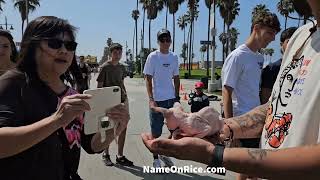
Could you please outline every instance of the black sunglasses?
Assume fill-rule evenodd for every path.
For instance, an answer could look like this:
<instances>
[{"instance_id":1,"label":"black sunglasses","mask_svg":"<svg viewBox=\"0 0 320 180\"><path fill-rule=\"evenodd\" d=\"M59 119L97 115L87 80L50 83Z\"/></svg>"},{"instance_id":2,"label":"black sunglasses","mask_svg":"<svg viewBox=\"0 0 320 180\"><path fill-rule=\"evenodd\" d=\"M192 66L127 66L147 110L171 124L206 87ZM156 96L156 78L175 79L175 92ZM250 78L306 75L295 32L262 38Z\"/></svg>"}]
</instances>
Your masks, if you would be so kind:
<instances>
[{"instance_id":1,"label":"black sunglasses","mask_svg":"<svg viewBox=\"0 0 320 180\"><path fill-rule=\"evenodd\" d=\"M162 38L158 40L162 43L168 42L166 43L171 43L171 39L169 38Z\"/></svg>"},{"instance_id":2,"label":"black sunglasses","mask_svg":"<svg viewBox=\"0 0 320 180\"><path fill-rule=\"evenodd\" d=\"M46 39L48 42L48 47L52 48L53 49L60 49L63 44L65 48L69 51L75 51L77 46L77 43L74 41L63 41L59 39L55 38L51 39Z\"/></svg>"}]
</instances>

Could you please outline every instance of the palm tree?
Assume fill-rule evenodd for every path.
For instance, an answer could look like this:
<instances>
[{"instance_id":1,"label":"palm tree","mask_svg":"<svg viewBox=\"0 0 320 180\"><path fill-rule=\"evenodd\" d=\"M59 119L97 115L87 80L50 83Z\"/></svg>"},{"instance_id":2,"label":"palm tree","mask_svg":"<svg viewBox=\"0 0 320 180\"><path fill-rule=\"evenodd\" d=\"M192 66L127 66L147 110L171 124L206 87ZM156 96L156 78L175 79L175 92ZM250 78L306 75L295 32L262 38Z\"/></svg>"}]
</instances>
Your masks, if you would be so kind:
<instances>
[{"instance_id":1,"label":"palm tree","mask_svg":"<svg viewBox=\"0 0 320 180\"><path fill-rule=\"evenodd\" d=\"M207 38L208 43L210 40L210 29L211 13L211 7L214 2L214 7L215 5L215 0L205 0L205 4L208 9L208 24L207 31L208 29ZM209 54L210 50L209 48L209 44L207 44L207 77L209 77Z\"/></svg>"},{"instance_id":2,"label":"palm tree","mask_svg":"<svg viewBox=\"0 0 320 180\"><path fill-rule=\"evenodd\" d=\"M204 68L204 55L207 50L207 46L204 44L200 47L201 57L201 61Z\"/></svg>"},{"instance_id":3,"label":"palm tree","mask_svg":"<svg viewBox=\"0 0 320 180\"><path fill-rule=\"evenodd\" d=\"M231 25L234 21L236 17L239 13L240 9L239 7L240 5L238 2L238 0L219 0L218 3L218 5L220 12L221 17L224 19L224 30L225 28L225 24L227 27L227 32L228 33L224 34L226 38L225 44L226 43L225 47L223 44L223 52L226 55L223 55L223 61L228 54L229 52L229 45L230 31L230 27ZM225 29L223 32L225 33Z\"/></svg>"},{"instance_id":4,"label":"palm tree","mask_svg":"<svg viewBox=\"0 0 320 180\"><path fill-rule=\"evenodd\" d=\"M236 50L236 46L239 33L240 34L236 28L232 27L230 30L230 49L232 52L235 48Z\"/></svg>"},{"instance_id":5,"label":"palm tree","mask_svg":"<svg viewBox=\"0 0 320 180\"><path fill-rule=\"evenodd\" d=\"M253 21L255 16L264 12L270 12L270 11L266 6L265 4L260 4L256 5L253 9L252 14L252 21Z\"/></svg>"},{"instance_id":6,"label":"palm tree","mask_svg":"<svg viewBox=\"0 0 320 180\"><path fill-rule=\"evenodd\" d=\"M228 10L226 23L227 27L227 35L226 50L226 57L229 53L229 49L230 35L230 27L234 21L237 15L239 15L240 7L239 9L240 3L239 5L238 0L227 0L226 3L227 1L226 5Z\"/></svg>"},{"instance_id":7,"label":"palm tree","mask_svg":"<svg viewBox=\"0 0 320 180\"><path fill-rule=\"evenodd\" d=\"M178 21L177 23L179 27L184 33L184 45L186 43L185 38L185 28L187 27L188 23L187 23L188 21L188 17L185 15L181 15L183 16L179 16Z\"/></svg>"},{"instance_id":8,"label":"palm tree","mask_svg":"<svg viewBox=\"0 0 320 180\"><path fill-rule=\"evenodd\" d=\"M158 14L158 12L160 12L163 8L164 5L162 1L154 0L149 0L147 4L147 17L149 20L149 49L151 49L151 21L155 19L156 19L156 18Z\"/></svg>"},{"instance_id":9,"label":"palm tree","mask_svg":"<svg viewBox=\"0 0 320 180\"><path fill-rule=\"evenodd\" d=\"M228 8L227 10L226 4L224 0L217 0L217 5L219 9L220 16L222 17L223 21L223 33L220 34L219 39L222 43L222 60L224 63L225 57L225 52L226 36L226 32L225 34L226 29L225 27L226 23L226 19L228 12Z\"/></svg>"},{"instance_id":10,"label":"palm tree","mask_svg":"<svg viewBox=\"0 0 320 180\"><path fill-rule=\"evenodd\" d=\"M190 21L190 29L189 46L189 57L188 55L189 61L189 69L188 67L189 78L191 75L191 62L193 55L193 47L194 31L193 33L194 25L194 20L197 19L199 11L198 10L199 4L198 6L199 0L188 0L188 9L189 9L187 13L188 16Z\"/></svg>"},{"instance_id":11,"label":"palm tree","mask_svg":"<svg viewBox=\"0 0 320 180\"><path fill-rule=\"evenodd\" d=\"M134 19L135 23L134 33L133 42L133 53L134 51L134 45L135 47L135 53L136 53L135 55L137 56L137 48L138 50L137 45L137 21L139 17L139 11L140 10L136 9L132 11L132 18ZM135 46L134 43L135 42ZM138 1L137 2L138 4ZM134 40L135 38L135 41Z\"/></svg>"},{"instance_id":12,"label":"palm tree","mask_svg":"<svg viewBox=\"0 0 320 180\"><path fill-rule=\"evenodd\" d=\"M224 51L225 53L225 48L227 36L227 33L223 32L219 35L219 39L222 44L222 55L223 65L224 63L225 58L225 54Z\"/></svg>"},{"instance_id":13,"label":"palm tree","mask_svg":"<svg viewBox=\"0 0 320 180\"><path fill-rule=\"evenodd\" d=\"M277 10L278 8L279 13L285 17L285 30L287 26L287 21L289 14L294 12L294 8L292 0L280 0L277 5Z\"/></svg>"},{"instance_id":14,"label":"palm tree","mask_svg":"<svg viewBox=\"0 0 320 180\"><path fill-rule=\"evenodd\" d=\"M28 25L28 16L29 12L33 12L36 8L36 6L40 6L39 0L15 0L14 3L14 7L18 9L20 13L22 22L22 34L23 36L24 27L24 23L26 20ZM27 7L29 8L26 8Z\"/></svg>"},{"instance_id":15,"label":"palm tree","mask_svg":"<svg viewBox=\"0 0 320 180\"><path fill-rule=\"evenodd\" d=\"M141 0L139 1L141 5L142 3L143 15L143 23L142 27L143 25L142 32L142 38L141 49L145 48L144 47L144 41L145 27L144 29L145 25L144 27L145 21L145 14L149 1L150 0Z\"/></svg>"},{"instance_id":16,"label":"palm tree","mask_svg":"<svg viewBox=\"0 0 320 180\"><path fill-rule=\"evenodd\" d=\"M173 34L173 51L174 53L175 45L175 14L178 10L179 9L179 5L183 3L185 1L183 0L170 0L167 5L169 10L169 13L172 14L173 20L173 32L172 30ZM166 30L167 28L167 23L166 25Z\"/></svg>"},{"instance_id":17,"label":"palm tree","mask_svg":"<svg viewBox=\"0 0 320 180\"><path fill-rule=\"evenodd\" d=\"M186 43L183 43L182 47L182 51L180 55L180 56L183 60L183 67L185 70L185 63L187 59L187 48L188 48Z\"/></svg>"}]
</instances>

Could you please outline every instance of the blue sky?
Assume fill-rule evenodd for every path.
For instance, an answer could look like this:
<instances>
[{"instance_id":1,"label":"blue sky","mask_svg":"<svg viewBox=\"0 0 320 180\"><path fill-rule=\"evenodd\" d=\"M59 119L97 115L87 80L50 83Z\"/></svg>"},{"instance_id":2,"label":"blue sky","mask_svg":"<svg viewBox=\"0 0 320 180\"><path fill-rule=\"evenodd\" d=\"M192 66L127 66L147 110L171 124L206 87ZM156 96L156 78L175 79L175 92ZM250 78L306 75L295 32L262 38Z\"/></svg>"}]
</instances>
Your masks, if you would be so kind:
<instances>
[{"instance_id":1,"label":"blue sky","mask_svg":"<svg viewBox=\"0 0 320 180\"><path fill-rule=\"evenodd\" d=\"M31 20L39 16L46 15L51 15L60 17L69 20L70 23L78 28L77 37L78 46L77 55L93 55L98 56L98 61L102 57L107 38L111 37L114 42L118 42L124 45L127 40L128 48L132 48L132 44L134 25L134 21L131 17L131 12L136 6L136 0L94 0L90 1L78 0L40 0L41 6L31 13L29 19ZM240 33L237 46L244 43L250 33L251 11L258 4L266 4L271 11L277 13L284 30L284 17L279 14L276 9L277 0L239 0L240 6L240 12L232 26L237 28ZM194 46L195 60L200 60L201 56L199 51L200 47L200 40L207 40L208 10L205 5L204 0L200 0L199 17L195 24L195 42ZM12 1L8 0L3 6L4 11L0 15L0 23L3 24L6 15L9 23L13 24L15 29L11 31L16 41L21 41L21 22L20 15L17 9L14 9ZM151 34L152 42L151 40L152 47L157 47L156 40L156 35L157 31L165 26L165 9L158 16L156 20L152 21ZM175 53L180 54L183 41L183 33L176 24L176 34ZM276 41L272 42L269 47L274 48L275 52L273 60L280 58L279 41L279 33L276 38ZM223 22L217 9L217 36L222 32ZM216 59L221 60L221 42L216 37L217 44ZM176 14L176 19L187 11L187 3L184 3ZM142 14L141 5L139 5L140 15L138 26L138 39L140 38L140 34L142 27ZM148 22L146 19L145 24L145 46L148 46ZM168 16L168 29L172 32L172 16ZM298 22L295 20L289 20L288 26L297 26ZM140 47L140 40L137 46Z\"/></svg>"}]
</instances>

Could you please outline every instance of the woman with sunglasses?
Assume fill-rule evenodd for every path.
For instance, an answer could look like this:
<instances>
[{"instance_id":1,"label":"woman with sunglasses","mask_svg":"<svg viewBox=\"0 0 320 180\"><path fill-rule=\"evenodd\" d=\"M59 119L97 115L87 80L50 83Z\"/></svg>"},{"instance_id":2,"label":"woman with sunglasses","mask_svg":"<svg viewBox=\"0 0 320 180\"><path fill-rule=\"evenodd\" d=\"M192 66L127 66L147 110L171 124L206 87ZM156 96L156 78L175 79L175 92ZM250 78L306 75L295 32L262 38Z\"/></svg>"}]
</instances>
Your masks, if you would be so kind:
<instances>
[{"instance_id":1,"label":"woman with sunglasses","mask_svg":"<svg viewBox=\"0 0 320 180\"><path fill-rule=\"evenodd\" d=\"M17 68L9 71L0 77L0 169L2 169L0 179L11 179L18 180L22 179L43 180L77 180L81 179L77 173L79 163L81 147L89 153L94 153L103 151L110 143L114 139L113 130L106 131L106 139L102 144L100 134L84 135L83 130L83 115L85 111L89 111L90 107L85 100L89 99L90 95L79 94L67 84L73 86L80 78L78 69L75 59L75 51L77 46L74 33L76 29L65 20L51 16L44 16L37 18L29 23L23 36L21 46L20 63ZM126 127L128 114L123 105L119 105L106 114L111 118L119 121L119 126L116 130L116 136ZM71 78L70 74L76 78Z\"/></svg>"},{"instance_id":2,"label":"woman with sunglasses","mask_svg":"<svg viewBox=\"0 0 320 180\"><path fill-rule=\"evenodd\" d=\"M17 51L12 35L8 31L4 30L0 30L0 75L4 74L6 71L14 67L16 63Z\"/></svg>"}]
</instances>

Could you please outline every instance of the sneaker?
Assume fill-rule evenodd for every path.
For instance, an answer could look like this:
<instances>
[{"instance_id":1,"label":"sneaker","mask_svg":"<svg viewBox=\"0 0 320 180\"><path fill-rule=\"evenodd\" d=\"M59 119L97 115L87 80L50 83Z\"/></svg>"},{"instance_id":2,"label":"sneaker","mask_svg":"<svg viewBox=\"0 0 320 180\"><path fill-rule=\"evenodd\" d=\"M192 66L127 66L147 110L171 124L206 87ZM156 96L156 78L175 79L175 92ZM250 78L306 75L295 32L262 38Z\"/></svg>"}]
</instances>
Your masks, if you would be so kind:
<instances>
[{"instance_id":1,"label":"sneaker","mask_svg":"<svg viewBox=\"0 0 320 180\"><path fill-rule=\"evenodd\" d=\"M133 162L129 160L124 156L118 158L116 155L116 160L117 164L124 166L133 166Z\"/></svg>"},{"instance_id":2,"label":"sneaker","mask_svg":"<svg viewBox=\"0 0 320 180\"><path fill-rule=\"evenodd\" d=\"M110 155L103 153L102 155L102 159L106 166L112 166L115 164L111 161L110 156Z\"/></svg>"},{"instance_id":3,"label":"sneaker","mask_svg":"<svg viewBox=\"0 0 320 180\"><path fill-rule=\"evenodd\" d=\"M166 156L162 155L159 155L160 160L163 161L166 167L170 167L174 166L174 164L170 158Z\"/></svg>"},{"instance_id":4,"label":"sneaker","mask_svg":"<svg viewBox=\"0 0 320 180\"><path fill-rule=\"evenodd\" d=\"M160 168L161 166L161 161L158 159L154 159L153 163L153 167L156 168Z\"/></svg>"}]
</instances>

